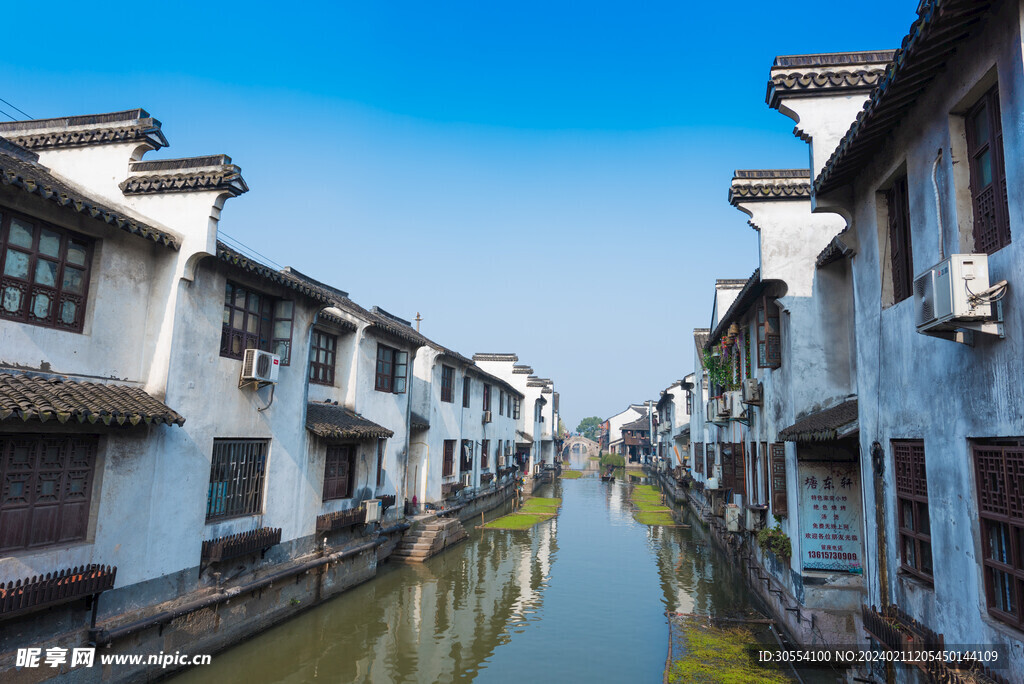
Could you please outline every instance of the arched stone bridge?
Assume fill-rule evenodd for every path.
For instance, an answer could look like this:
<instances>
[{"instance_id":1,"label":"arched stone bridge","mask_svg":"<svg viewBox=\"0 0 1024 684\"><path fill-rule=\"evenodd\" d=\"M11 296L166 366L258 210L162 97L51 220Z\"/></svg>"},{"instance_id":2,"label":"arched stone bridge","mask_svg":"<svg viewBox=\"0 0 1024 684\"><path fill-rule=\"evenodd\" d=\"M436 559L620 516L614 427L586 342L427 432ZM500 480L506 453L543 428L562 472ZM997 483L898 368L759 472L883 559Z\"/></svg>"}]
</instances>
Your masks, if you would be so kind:
<instances>
[{"instance_id":1,"label":"arched stone bridge","mask_svg":"<svg viewBox=\"0 0 1024 684\"><path fill-rule=\"evenodd\" d=\"M585 459L591 456L596 457L600 455L599 447L598 443L585 437L577 435L566 438L562 448L561 454L563 462L568 460L573 457L580 459Z\"/></svg>"}]
</instances>

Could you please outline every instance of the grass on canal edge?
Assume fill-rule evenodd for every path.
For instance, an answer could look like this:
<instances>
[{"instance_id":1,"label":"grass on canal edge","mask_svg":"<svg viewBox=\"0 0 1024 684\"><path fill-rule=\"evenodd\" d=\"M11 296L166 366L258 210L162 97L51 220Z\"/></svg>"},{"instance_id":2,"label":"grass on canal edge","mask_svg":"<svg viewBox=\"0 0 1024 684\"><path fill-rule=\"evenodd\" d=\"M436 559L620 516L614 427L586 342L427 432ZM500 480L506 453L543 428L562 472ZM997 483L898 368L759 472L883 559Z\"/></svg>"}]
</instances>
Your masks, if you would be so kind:
<instances>
[{"instance_id":1,"label":"grass on canal edge","mask_svg":"<svg viewBox=\"0 0 1024 684\"><path fill-rule=\"evenodd\" d=\"M514 530L523 530L528 529L539 523L554 517L562 500L558 498L552 498L530 497L517 512L500 517L481 526L482 529Z\"/></svg>"},{"instance_id":2,"label":"grass on canal edge","mask_svg":"<svg viewBox=\"0 0 1024 684\"><path fill-rule=\"evenodd\" d=\"M600 456L588 456L588 460L599 461L600 461Z\"/></svg>"},{"instance_id":3,"label":"grass on canal edge","mask_svg":"<svg viewBox=\"0 0 1024 684\"><path fill-rule=\"evenodd\" d=\"M677 524L671 513L671 509L662 504L662 495L660 490L657 486L649 485L635 485L631 495L631 500L636 509L634 516L638 523L653 526L673 526Z\"/></svg>"},{"instance_id":4,"label":"grass on canal edge","mask_svg":"<svg viewBox=\"0 0 1024 684\"><path fill-rule=\"evenodd\" d=\"M692 682L700 684L783 684L791 681L774 668L755 662L753 647L758 643L752 631L740 627L720 628L686 622L674 622L675 642L673 652L673 662L668 666L667 681L671 684L684 684Z\"/></svg>"},{"instance_id":5,"label":"grass on canal edge","mask_svg":"<svg viewBox=\"0 0 1024 684\"><path fill-rule=\"evenodd\" d=\"M560 477L563 479L576 479L581 478L583 474L579 471L569 470L563 470Z\"/></svg>"}]
</instances>

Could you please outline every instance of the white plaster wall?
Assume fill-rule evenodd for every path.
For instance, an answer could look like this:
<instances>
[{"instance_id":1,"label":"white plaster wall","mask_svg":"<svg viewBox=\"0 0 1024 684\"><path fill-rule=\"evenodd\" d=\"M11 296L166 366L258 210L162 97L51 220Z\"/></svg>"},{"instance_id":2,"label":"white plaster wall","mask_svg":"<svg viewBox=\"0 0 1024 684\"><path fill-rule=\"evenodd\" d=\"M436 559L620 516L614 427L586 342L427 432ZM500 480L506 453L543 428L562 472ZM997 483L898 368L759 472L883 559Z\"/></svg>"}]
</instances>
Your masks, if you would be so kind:
<instances>
[{"instance_id":1,"label":"white plaster wall","mask_svg":"<svg viewBox=\"0 0 1024 684\"><path fill-rule=\"evenodd\" d=\"M853 265L857 334L857 383L860 390L861 463L864 473L871 472L870 444L877 440L885 449L884 501L876 501L872 488L866 488L864 510L873 511L877 505L886 509L887 562L890 570L890 593L929 627L944 634L947 643L1008 643L1013 667L1002 676L1024 677L1021 632L990 619L986 612L981 564L982 549L970 438L1024 435L1024 395L1019 380L1024 374L1024 309L1014 293L1024 285L1024 255L1020 227L1024 225L1024 202L1018 189L1024 179L1024 109L1022 105L1021 10L1019 3L1004 3L984 25L984 30L949 58L946 70L921 97L891 139L857 178L850 209L859 246ZM938 176L948 251L971 252L971 211L956 116L994 65L999 84L1012 243L988 258L991 281L1009 280L1011 290L1004 303L1006 340L979 338L974 348L915 333L911 299L883 309L880 273L885 233L878 228L877 189L894 169L905 163L910 190L910 211L915 273L938 261L937 222L931 183L932 162L939 146L946 152ZM936 579L933 590L895 574L898 567L891 438L924 438ZM867 515L865 536L869 587L868 603L881 603L874 517ZM958 166L950 165L950 144Z\"/></svg>"}]
</instances>

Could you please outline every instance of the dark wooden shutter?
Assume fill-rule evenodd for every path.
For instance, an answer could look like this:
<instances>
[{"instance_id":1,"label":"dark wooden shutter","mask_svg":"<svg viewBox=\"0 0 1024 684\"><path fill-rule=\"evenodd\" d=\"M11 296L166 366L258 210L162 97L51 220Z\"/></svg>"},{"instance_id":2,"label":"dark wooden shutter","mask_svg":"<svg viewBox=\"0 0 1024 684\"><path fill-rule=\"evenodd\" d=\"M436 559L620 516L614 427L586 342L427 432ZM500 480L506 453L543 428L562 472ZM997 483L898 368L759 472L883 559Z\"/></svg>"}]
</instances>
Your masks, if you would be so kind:
<instances>
[{"instance_id":1,"label":"dark wooden shutter","mask_svg":"<svg viewBox=\"0 0 1024 684\"><path fill-rule=\"evenodd\" d=\"M785 445L781 443L772 443L771 448L772 496L772 513L777 517L784 517L788 514L787 481L786 476Z\"/></svg>"},{"instance_id":2,"label":"dark wooden shutter","mask_svg":"<svg viewBox=\"0 0 1024 684\"><path fill-rule=\"evenodd\" d=\"M350 487L352 479L354 460L352 456L353 447L349 445L333 445L327 447L326 454L323 501L350 497Z\"/></svg>"},{"instance_id":3,"label":"dark wooden shutter","mask_svg":"<svg viewBox=\"0 0 1024 684\"><path fill-rule=\"evenodd\" d=\"M706 473L708 477L714 477L714 466L715 460L714 443L705 443L706 459L706 467L707 465Z\"/></svg>"},{"instance_id":4,"label":"dark wooden shutter","mask_svg":"<svg viewBox=\"0 0 1024 684\"><path fill-rule=\"evenodd\" d=\"M734 480L734 460L733 445L729 443L721 443L721 466L722 480L719 486L723 489L732 489L735 487Z\"/></svg>"},{"instance_id":5,"label":"dark wooden shutter","mask_svg":"<svg viewBox=\"0 0 1024 684\"><path fill-rule=\"evenodd\" d=\"M770 454L768 448L768 444L762 441L760 446L761 468L761 486L759 494L761 504L766 504L769 502L771 489L770 469Z\"/></svg>"},{"instance_id":6,"label":"dark wooden shutter","mask_svg":"<svg viewBox=\"0 0 1024 684\"><path fill-rule=\"evenodd\" d=\"M695 473L702 474L704 473L704 464L705 458L704 454L703 443L697 442L693 446L693 468Z\"/></svg>"},{"instance_id":7,"label":"dark wooden shutter","mask_svg":"<svg viewBox=\"0 0 1024 684\"><path fill-rule=\"evenodd\" d=\"M443 476L449 476L453 475L454 467L454 460L455 440L445 440L444 443L443 466Z\"/></svg>"},{"instance_id":8,"label":"dark wooden shutter","mask_svg":"<svg viewBox=\"0 0 1024 684\"><path fill-rule=\"evenodd\" d=\"M734 493L746 496L746 464L745 443L735 443L733 446L733 467L734 471L733 480L733 485Z\"/></svg>"},{"instance_id":9,"label":"dark wooden shutter","mask_svg":"<svg viewBox=\"0 0 1024 684\"><path fill-rule=\"evenodd\" d=\"M907 178L905 176L895 181L886 194L888 217L888 230L890 239L892 282L895 302L899 302L909 297L912 292L913 270Z\"/></svg>"}]
</instances>

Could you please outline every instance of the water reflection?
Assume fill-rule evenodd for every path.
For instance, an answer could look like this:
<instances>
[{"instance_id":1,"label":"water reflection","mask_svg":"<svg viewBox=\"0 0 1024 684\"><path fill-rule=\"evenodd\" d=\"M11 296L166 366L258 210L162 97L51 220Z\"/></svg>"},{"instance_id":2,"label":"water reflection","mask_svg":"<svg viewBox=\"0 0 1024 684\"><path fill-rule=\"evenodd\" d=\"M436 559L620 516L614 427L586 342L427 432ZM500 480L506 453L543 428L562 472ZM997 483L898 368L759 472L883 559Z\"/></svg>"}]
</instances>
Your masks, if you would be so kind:
<instances>
[{"instance_id":1,"label":"water reflection","mask_svg":"<svg viewBox=\"0 0 1024 684\"><path fill-rule=\"evenodd\" d=\"M702 528L649 528L634 522L628 500L629 486L621 482L603 483L594 476L558 482L540 496L563 496L559 517L525 532L470 531L470 540L420 565L385 564L377 578L214 658L213 665L183 673L178 682L221 680L251 682L434 682L459 680L489 682L533 681L660 682L669 641L665 610L717 614L740 611L750 604L741 581L708 543Z\"/></svg>"}]
</instances>

